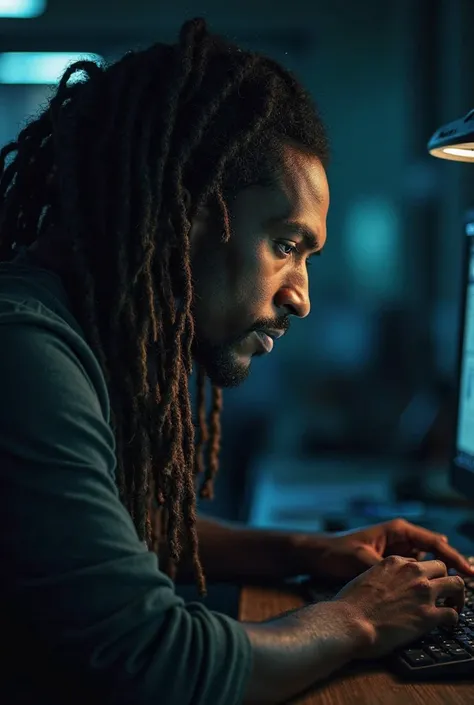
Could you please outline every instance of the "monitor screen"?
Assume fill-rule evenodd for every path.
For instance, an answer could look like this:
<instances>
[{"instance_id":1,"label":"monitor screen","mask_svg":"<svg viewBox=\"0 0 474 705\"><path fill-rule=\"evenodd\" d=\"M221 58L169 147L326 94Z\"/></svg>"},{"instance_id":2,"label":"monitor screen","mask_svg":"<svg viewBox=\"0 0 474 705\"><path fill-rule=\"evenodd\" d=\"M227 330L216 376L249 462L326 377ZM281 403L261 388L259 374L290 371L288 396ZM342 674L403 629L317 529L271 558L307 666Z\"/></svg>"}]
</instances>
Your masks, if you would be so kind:
<instances>
[{"instance_id":1,"label":"monitor screen","mask_svg":"<svg viewBox=\"0 0 474 705\"><path fill-rule=\"evenodd\" d=\"M474 242L469 248L469 269L465 300L464 330L463 334L461 354L460 385L458 407L457 445L457 452L461 460L470 467L474 459Z\"/></svg>"},{"instance_id":2,"label":"monitor screen","mask_svg":"<svg viewBox=\"0 0 474 705\"><path fill-rule=\"evenodd\" d=\"M459 351L459 378L457 416L453 465L453 483L455 487L468 497L474 500L474 218L466 223L466 254L463 296L463 309Z\"/></svg>"}]
</instances>

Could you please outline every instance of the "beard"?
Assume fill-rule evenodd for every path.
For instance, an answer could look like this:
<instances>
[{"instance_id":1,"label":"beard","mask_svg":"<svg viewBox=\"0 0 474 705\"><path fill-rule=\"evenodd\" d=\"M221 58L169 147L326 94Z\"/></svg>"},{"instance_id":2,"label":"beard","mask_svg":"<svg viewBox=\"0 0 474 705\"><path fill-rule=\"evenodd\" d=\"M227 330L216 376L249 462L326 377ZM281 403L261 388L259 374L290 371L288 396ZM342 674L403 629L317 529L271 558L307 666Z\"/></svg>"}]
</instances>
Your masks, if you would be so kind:
<instances>
[{"instance_id":1,"label":"beard","mask_svg":"<svg viewBox=\"0 0 474 705\"><path fill-rule=\"evenodd\" d=\"M233 346L237 342L218 345L211 345L203 341L196 340L194 346L194 358L204 369L212 384L218 387L225 388L234 388L241 385L248 377L250 373L250 362L245 363L240 360L234 351Z\"/></svg>"},{"instance_id":2,"label":"beard","mask_svg":"<svg viewBox=\"0 0 474 705\"><path fill-rule=\"evenodd\" d=\"M251 367L250 359L243 361L241 356L236 351L236 347L254 331L267 328L287 331L290 325L288 316L282 316L277 319L260 319L250 329L236 337L221 344L212 344L196 335L193 346L193 355L195 359L204 369L211 382L216 386L224 388L234 388L241 385L249 376ZM256 351L251 357L263 355L265 351Z\"/></svg>"}]
</instances>

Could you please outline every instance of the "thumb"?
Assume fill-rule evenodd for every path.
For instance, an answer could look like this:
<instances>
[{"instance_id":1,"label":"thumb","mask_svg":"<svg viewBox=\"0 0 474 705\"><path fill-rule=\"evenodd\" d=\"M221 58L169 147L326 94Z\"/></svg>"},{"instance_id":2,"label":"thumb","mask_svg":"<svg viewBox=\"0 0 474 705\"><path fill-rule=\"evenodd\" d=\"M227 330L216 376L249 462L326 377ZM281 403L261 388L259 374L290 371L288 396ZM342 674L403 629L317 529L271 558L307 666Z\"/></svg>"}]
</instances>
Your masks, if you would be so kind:
<instances>
[{"instance_id":1,"label":"thumb","mask_svg":"<svg viewBox=\"0 0 474 705\"><path fill-rule=\"evenodd\" d=\"M355 552L354 559L363 569L367 569L376 565L380 563L382 559L375 549L366 545L362 545L357 547Z\"/></svg>"}]
</instances>

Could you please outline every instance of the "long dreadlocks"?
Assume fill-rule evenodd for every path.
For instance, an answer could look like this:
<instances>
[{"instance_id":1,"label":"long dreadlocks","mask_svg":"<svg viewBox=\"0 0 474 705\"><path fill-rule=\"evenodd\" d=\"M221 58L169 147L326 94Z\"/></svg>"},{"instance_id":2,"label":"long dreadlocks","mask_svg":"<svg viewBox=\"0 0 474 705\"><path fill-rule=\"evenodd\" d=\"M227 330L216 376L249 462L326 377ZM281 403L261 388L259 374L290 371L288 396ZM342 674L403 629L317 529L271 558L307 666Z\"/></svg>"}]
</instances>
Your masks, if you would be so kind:
<instances>
[{"instance_id":1,"label":"long dreadlocks","mask_svg":"<svg viewBox=\"0 0 474 705\"><path fill-rule=\"evenodd\" d=\"M201 204L215 207L221 216L224 239L232 234L225 198L247 185L273 178L284 144L291 142L327 163L327 138L310 98L291 75L272 60L240 49L209 33L202 19L185 23L177 45L157 44L144 51L133 52L106 68L84 60L69 66L47 108L23 129L16 140L0 151L0 260L12 259L16 247L43 241L56 231L75 265L65 284L76 316L104 372L110 393L112 422L117 444L117 480L121 499L131 514L140 538L152 546L149 496L164 509L168 550L173 564L180 562L183 535L190 548L199 587L204 593L205 583L198 552L195 479L203 471L202 496L212 497L212 480L217 470L220 435L221 390L213 387L211 409L207 421L204 371L198 371L198 434L196 442L187 380L192 370L193 318L193 290L190 261L190 223ZM185 189L191 196L192 207L187 207Z\"/></svg>"}]
</instances>

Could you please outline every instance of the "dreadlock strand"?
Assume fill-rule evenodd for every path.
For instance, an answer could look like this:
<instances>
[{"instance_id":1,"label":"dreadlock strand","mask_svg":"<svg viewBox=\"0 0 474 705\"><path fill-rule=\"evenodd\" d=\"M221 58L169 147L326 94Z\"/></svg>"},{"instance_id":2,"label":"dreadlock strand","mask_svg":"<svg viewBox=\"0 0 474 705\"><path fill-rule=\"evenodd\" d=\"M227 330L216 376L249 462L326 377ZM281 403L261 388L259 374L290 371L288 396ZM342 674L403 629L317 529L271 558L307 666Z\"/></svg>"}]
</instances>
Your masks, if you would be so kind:
<instances>
[{"instance_id":1,"label":"dreadlock strand","mask_svg":"<svg viewBox=\"0 0 474 705\"><path fill-rule=\"evenodd\" d=\"M267 101L267 103L263 103L261 113L257 110L254 111L250 124L246 125L237 131L233 139L228 145L227 149L221 153L212 176L208 181L204 183L198 199L199 203L205 201L215 193L215 189L221 184L224 171L227 164L234 159L237 153L248 146L253 140L256 134L262 131L271 117L274 107L273 101ZM269 81L272 90L277 82L275 78Z\"/></svg>"},{"instance_id":2,"label":"dreadlock strand","mask_svg":"<svg viewBox=\"0 0 474 705\"><path fill-rule=\"evenodd\" d=\"M209 499L213 499L214 494L213 483L219 467L219 456L221 436L221 431L220 416L222 408L222 390L214 385L212 391L212 403L209 418L209 440L207 450L207 463L205 476L200 493L201 497Z\"/></svg>"},{"instance_id":3,"label":"dreadlock strand","mask_svg":"<svg viewBox=\"0 0 474 705\"><path fill-rule=\"evenodd\" d=\"M150 444L149 433L140 420L147 416L139 409L142 404L147 405L148 386L147 373L147 343L150 320L150 310L134 309L133 287L139 291L135 276L131 275L130 268L140 255L144 256L144 235L148 230L148 192L142 199L144 206L140 202L136 220L133 214L129 195L132 182L132 171L137 172L139 184L145 153L149 146L147 140L137 139L141 147L137 154L130 152L130 145L135 141L131 138L121 140L122 150L118 156L116 173L122 177L119 186L121 208L117 211L116 228L120 244L117 250L118 300L111 323L109 343L116 355L125 355L127 373L122 381L129 396L132 400L132 412L128 418L129 439L127 455L136 460L129 466L134 469L127 474L128 479L127 494L129 508L135 521L140 538L144 538L147 531L144 500L148 493L148 485L150 458ZM131 134L141 124L138 119L141 109L140 98L143 92L141 82L129 82L133 89L127 101L128 108L123 125L116 120L112 129L123 135ZM124 317L132 327L129 333L134 341L134 345L123 345L123 337L120 333ZM142 228L131 241L132 222L142 223ZM128 71L132 65L132 57L127 56ZM120 164L131 165L129 169L119 169ZM140 348L137 356L135 345ZM134 251L130 248L135 245Z\"/></svg>"},{"instance_id":4,"label":"dreadlock strand","mask_svg":"<svg viewBox=\"0 0 474 705\"><path fill-rule=\"evenodd\" d=\"M203 569L199 557L199 543L196 525L197 518L196 509L196 489L194 479L193 455L195 444L194 431L187 375L183 375L180 393L180 399L183 418L183 422L186 432L185 456L188 467L183 476L184 484L184 501L183 505L184 523L186 529L187 545L190 552L198 589L201 596L206 596L206 582Z\"/></svg>"},{"instance_id":5,"label":"dreadlock strand","mask_svg":"<svg viewBox=\"0 0 474 705\"><path fill-rule=\"evenodd\" d=\"M203 367L198 365L197 380L197 404L198 426L198 434L195 449L195 475L200 476L204 471L204 448L208 440L209 436L206 415L206 376Z\"/></svg>"},{"instance_id":6,"label":"dreadlock strand","mask_svg":"<svg viewBox=\"0 0 474 705\"><path fill-rule=\"evenodd\" d=\"M190 139L187 123L183 125L182 136L180 133L180 145L177 157L181 162L185 163L190 159L193 148L202 141L206 128L211 124L216 114L232 93L236 92L257 61L257 57L251 55L245 63L236 70L235 75L229 77L227 83L222 88L220 94L212 95L209 103L205 103L200 106L200 115L195 119L194 130Z\"/></svg>"}]
</instances>

